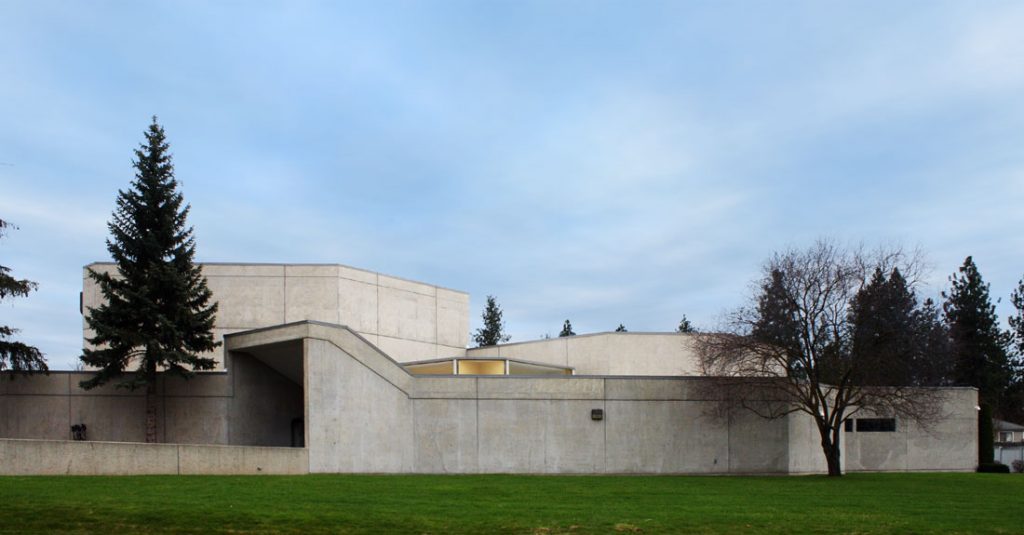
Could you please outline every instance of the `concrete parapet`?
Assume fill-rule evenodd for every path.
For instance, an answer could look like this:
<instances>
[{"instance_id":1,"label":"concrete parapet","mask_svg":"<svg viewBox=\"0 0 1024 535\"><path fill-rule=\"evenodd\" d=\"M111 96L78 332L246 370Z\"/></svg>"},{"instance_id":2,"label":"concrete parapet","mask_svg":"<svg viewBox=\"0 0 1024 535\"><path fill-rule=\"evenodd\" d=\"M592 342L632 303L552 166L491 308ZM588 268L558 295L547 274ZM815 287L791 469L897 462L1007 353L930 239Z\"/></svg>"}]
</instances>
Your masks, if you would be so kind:
<instances>
[{"instance_id":1,"label":"concrete parapet","mask_svg":"<svg viewBox=\"0 0 1024 535\"><path fill-rule=\"evenodd\" d=\"M411 384L409 395L414 398L435 399L474 399L478 398L477 387L477 378L471 377L417 376Z\"/></svg>"},{"instance_id":2,"label":"concrete parapet","mask_svg":"<svg viewBox=\"0 0 1024 535\"><path fill-rule=\"evenodd\" d=\"M586 375L673 376L701 375L693 343L693 337L686 334L670 333L597 333L498 345L467 350L467 356L477 357L496 356L529 360L551 365L575 368L577 374Z\"/></svg>"},{"instance_id":3,"label":"concrete parapet","mask_svg":"<svg viewBox=\"0 0 1024 535\"><path fill-rule=\"evenodd\" d=\"M543 399L547 400L562 399L604 400L605 396L604 379L598 378L586 378L558 376L546 377L484 376L477 377L478 393L480 399Z\"/></svg>"},{"instance_id":4,"label":"concrete parapet","mask_svg":"<svg viewBox=\"0 0 1024 535\"><path fill-rule=\"evenodd\" d=\"M308 474L308 451L304 448L289 448L201 445L177 445L179 463L178 474L223 474L227 475L248 474Z\"/></svg>"}]
</instances>

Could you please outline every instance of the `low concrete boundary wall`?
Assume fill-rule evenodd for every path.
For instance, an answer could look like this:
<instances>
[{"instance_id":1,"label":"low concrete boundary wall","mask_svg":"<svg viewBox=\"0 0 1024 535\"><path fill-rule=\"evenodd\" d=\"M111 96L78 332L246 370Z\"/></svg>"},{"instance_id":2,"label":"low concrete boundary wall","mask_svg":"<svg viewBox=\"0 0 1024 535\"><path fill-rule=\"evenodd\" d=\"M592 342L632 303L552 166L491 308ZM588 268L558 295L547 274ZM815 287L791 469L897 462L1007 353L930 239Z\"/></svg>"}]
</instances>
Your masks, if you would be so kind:
<instances>
[{"instance_id":1,"label":"low concrete boundary wall","mask_svg":"<svg viewBox=\"0 0 1024 535\"><path fill-rule=\"evenodd\" d=\"M306 448L289 448L203 445L126 443L110 442L2 439L0 443L0 475L135 475L158 474L213 474L230 475L253 474L308 474L308 454Z\"/></svg>"}]
</instances>

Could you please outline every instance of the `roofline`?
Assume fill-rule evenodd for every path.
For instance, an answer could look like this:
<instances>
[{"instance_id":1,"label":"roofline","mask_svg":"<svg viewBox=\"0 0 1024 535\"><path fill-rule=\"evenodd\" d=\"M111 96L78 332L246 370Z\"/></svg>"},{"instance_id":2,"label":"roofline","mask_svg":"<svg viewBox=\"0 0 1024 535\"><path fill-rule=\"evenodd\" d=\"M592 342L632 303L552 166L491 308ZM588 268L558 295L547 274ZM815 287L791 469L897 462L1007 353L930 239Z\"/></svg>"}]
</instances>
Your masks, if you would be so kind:
<instances>
[{"instance_id":1,"label":"roofline","mask_svg":"<svg viewBox=\"0 0 1024 535\"><path fill-rule=\"evenodd\" d=\"M1024 425L1017 424L1013 422L1005 421L1006 420L993 419L994 427L1001 430L1020 431L1024 430Z\"/></svg>"},{"instance_id":2,"label":"roofline","mask_svg":"<svg viewBox=\"0 0 1024 535\"><path fill-rule=\"evenodd\" d=\"M423 365L443 362L455 360L500 360L541 367L575 371L575 367L555 365L540 362L500 356L478 356L474 357L466 356L464 357L456 356L446 357L416 361L405 362L399 363L403 366L418 365Z\"/></svg>"},{"instance_id":3,"label":"roofline","mask_svg":"<svg viewBox=\"0 0 1024 535\"><path fill-rule=\"evenodd\" d=\"M492 348L496 348L526 344L543 343L548 343L565 339L590 337L606 335L624 336L643 335L641 336L658 335L676 335L690 337L698 333L681 333L673 331L669 331L659 332L655 331L641 332L626 332L604 331L605 332L588 333L561 337L563 336L531 340L486 346L467 348L467 350L478 350Z\"/></svg>"},{"instance_id":4,"label":"roofline","mask_svg":"<svg viewBox=\"0 0 1024 535\"><path fill-rule=\"evenodd\" d=\"M342 267L370 274L387 277L407 282L424 285L470 296L470 293L465 291L442 286L427 282L370 270L339 263L281 263L259 262L195 262L199 265L230 266L280 266L284 267L293 266L334 267ZM116 263L111 261L95 261L83 266L84 269L94 266L107 265L116 265Z\"/></svg>"}]
</instances>

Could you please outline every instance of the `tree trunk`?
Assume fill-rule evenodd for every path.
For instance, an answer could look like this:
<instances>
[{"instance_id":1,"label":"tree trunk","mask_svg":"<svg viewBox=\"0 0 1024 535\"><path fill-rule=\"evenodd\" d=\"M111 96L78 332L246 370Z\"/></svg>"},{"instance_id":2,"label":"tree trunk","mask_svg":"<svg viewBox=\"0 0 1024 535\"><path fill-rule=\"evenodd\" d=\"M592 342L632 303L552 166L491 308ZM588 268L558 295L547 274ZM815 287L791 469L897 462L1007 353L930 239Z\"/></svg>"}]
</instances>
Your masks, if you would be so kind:
<instances>
[{"instance_id":1,"label":"tree trunk","mask_svg":"<svg viewBox=\"0 0 1024 535\"><path fill-rule=\"evenodd\" d=\"M833 444L826 447L823 443L823 447L826 457L829 477L837 477L842 476L841 461L841 457L838 444Z\"/></svg>"},{"instance_id":2,"label":"tree trunk","mask_svg":"<svg viewBox=\"0 0 1024 535\"><path fill-rule=\"evenodd\" d=\"M829 477L838 477L842 476L841 457L838 432L833 433L832 428L823 422L818 422L818 428L821 439L821 444L826 460Z\"/></svg>"},{"instance_id":3,"label":"tree trunk","mask_svg":"<svg viewBox=\"0 0 1024 535\"><path fill-rule=\"evenodd\" d=\"M145 435L145 443L157 443L157 425L156 421L157 405L157 400L156 369L155 364L150 361L146 365L146 369L145 373L146 377L145 410L145 424L146 428Z\"/></svg>"}]
</instances>

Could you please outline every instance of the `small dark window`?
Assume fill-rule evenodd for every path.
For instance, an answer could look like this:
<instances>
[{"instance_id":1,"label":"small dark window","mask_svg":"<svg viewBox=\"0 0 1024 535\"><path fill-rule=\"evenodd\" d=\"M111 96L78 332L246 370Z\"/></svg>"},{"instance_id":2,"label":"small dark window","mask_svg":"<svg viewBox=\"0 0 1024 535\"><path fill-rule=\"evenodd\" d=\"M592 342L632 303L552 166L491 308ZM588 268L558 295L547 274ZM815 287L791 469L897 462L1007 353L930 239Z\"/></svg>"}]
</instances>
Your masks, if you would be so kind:
<instances>
[{"instance_id":1,"label":"small dark window","mask_svg":"<svg viewBox=\"0 0 1024 535\"><path fill-rule=\"evenodd\" d=\"M844 425L844 430L847 432L853 432L853 420L845 420Z\"/></svg>"},{"instance_id":2,"label":"small dark window","mask_svg":"<svg viewBox=\"0 0 1024 535\"><path fill-rule=\"evenodd\" d=\"M856 426L858 432L896 432L896 422L894 418L858 418Z\"/></svg>"}]
</instances>

